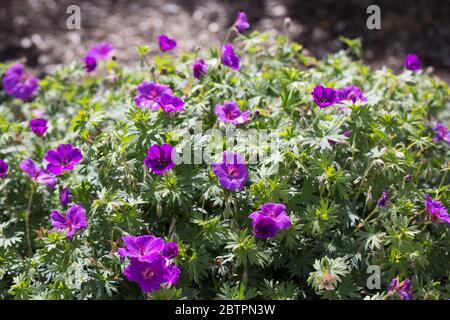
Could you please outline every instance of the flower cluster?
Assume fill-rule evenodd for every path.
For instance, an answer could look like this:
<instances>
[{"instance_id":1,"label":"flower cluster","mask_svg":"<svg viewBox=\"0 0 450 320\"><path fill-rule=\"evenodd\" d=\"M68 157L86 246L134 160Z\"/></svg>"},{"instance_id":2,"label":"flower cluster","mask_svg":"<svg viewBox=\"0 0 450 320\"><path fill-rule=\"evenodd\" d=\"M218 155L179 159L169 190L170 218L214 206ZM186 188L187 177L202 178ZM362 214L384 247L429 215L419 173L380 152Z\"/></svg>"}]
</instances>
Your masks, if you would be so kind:
<instances>
[{"instance_id":1,"label":"flower cluster","mask_svg":"<svg viewBox=\"0 0 450 320\"><path fill-rule=\"evenodd\" d=\"M336 90L332 88L326 88L318 84L314 89L311 94L315 103L320 107L323 108L348 100L352 101L354 103L359 100L359 101L364 102L368 99L362 94L362 90L358 87L353 85L344 87L340 89Z\"/></svg>"},{"instance_id":2,"label":"flower cluster","mask_svg":"<svg viewBox=\"0 0 450 320\"><path fill-rule=\"evenodd\" d=\"M411 280L408 278L402 281L400 281L398 277L393 279L392 279L387 292L391 295L395 293L399 295L402 300L410 300L412 299Z\"/></svg>"},{"instance_id":3,"label":"flower cluster","mask_svg":"<svg viewBox=\"0 0 450 320\"><path fill-rule=\"evenodd\" d=\"M26 173L32 180L45 185L51 188L54 188L57 183L57 182L56 178L52 176L46 171L40 168L36 165L32 159L27 159L20 162L19 167L22 171Z\"/></svg>"},{"instance_id":4,"label":"flower cluster","mask_svg":"<svg viewBox=\"0 0 450 320\"><path fill-rule=\"evenodd\" d=\"M179 97L175 96L169 86L148 81L144 81L137 86L138 95L133 98L138 107L142 108L146 108L152 110L157 110L161 108L164 112L169 113L175 112L183 109L185 104L183 100Z\"/></svg>"},{"instance_id":5,"label":"flower cluster","mask_svg":"<svg viewBox=\"0 0 450 320\"><path fill-rule=\"evenodd\" d=\"M291 220L287 214L285 205L281 204L272 203L268 203L260 206L260 210L253 213L249 215L249 218L252 219L253 233L256 237L266 239L274 237L279 230L285 229L291 226L292 224Z\"/></svg>"},{"instance_id":6,"label":"flower cluster","mask_svg":"<svg viewBox=\"0 0 450 320\"><path fill-rule=\"evenodd\" d=\"M80 205L76 204L67 210L67 211L65 216L56 210L51 213L50 218L52 222L53 227L58 230L62 230L66 232L67 238L71 239L78 230L86 229L88 226L88 221L85 209Z\"/></svg>"},{"instance_id":7,"label":"flower cluster","mask_svg":"<svg viewBox=\"0 0 450 320\"><path fill-rule=\"evenodd\" d=\"M3 78L3 87L6 92L10 95L25 101L33 97L37 92L39 88L39 84L38 79L34 76L27 72L22 64L15 64L5 71Z\"/></svg>"},{"instance_id":8,"label":"flower cluster","mask_svg":"<svg viewBox=\"0 0 450 320\"><path fill-rule=\"evenodd\" d=\"M227 101L222 105L217 105L214 110L214 111L218 118L223 122L228 122L234 125L245 123L248 119L250 115L250 111L242 112L236 103L232 101Z\"/></svg>"},{"instance_id":9,"label":"flower cluster","mask_svg":"<svg viewBox=\"0 0 450 320\"><path fill-rule=\"evenodd\" d=\"M175 285L178 281L180 270L171 260L175 258L178 254L178 244L171 242L165 244L163 239L150 235L143 236L123 236L122 239L126 248L118 248L118 254L122 257L130 257L130 264L125 268L124 273L128 280L137 283L144 293L153 292L151 291L159 290L162 284Z\"/></svg>"},{"instance_id":10,"label":"flower cluster","mask_svg":"<svg viewBox=\"0 0 450 320\"><path fill-rule=\"evenodd\" d=\"M83 63L84 61L84 66L87 72L91 72L95 70L97 66L97 61L100 60L105 60L109 58L114 50L116 49L114 47L111 43L107 42L102 42L104 43L99 43L94 45L89 49L87 53L82 59Z\"/></svg>"},{"instance_id":11,"label":"flower cluster","mask_svg":"<svg viewBox=\"0 0 450 320\"><path fill-rule=\"evenodd\" d=\"M251 26L246 14L240 11L221 48L178 54L168 53L177 47L177 41L163 34L155 42L159 47L151 64L146 56L149 47L138 48L143 68L121 68L119 61L111 64L107 75L88 76L102 60L110 59L115 46L106 42L92 46L83 59L84 65L76 64L47 75L39 90L38 80L16 64L4 70L3 90L12 97L2 101L0 120L0 276L0 296L20 298L88 297L106 299L143 298L142 290L153 298L233 298L237 295L264 299L327 298L420 299L426 297L446 298L448 236L448 177L446 173L450 136L447 124L435 121L449 100L447 85L425 72L404 71L400 77L387 68L373 72L360 61L353 61L346 52L331 55L330 59L316 60L283 35L254 32L243 35ZM357 287L368 261L379 263L383 283L391 283L385 292L368 292ZM215 162L183 165L176 161L176 150L196 151L213 146L227 151L211 155ZM257 142L249 146L241 139L216 139L210 131L243 132L248 129L269 135L278 145ZM418 55L405 56L405 69L416 71L422 68ZM202 135L196 133L197 123L202 124ZM183 288L175 288L181 275Z\"/></svg>"},{"instance_id":12,"label":"flower cluster","mask_svg":"<svg viewBox=\"0 0 450 320\"><path fill-rule=\"evenodd\" d=\"M428 213L435 219L440 222L445 222L450 223L450 216L447 209L441 202L437 200L433 200L428 194L425 194L425 206Z\"/></svg>"}]
</instances>

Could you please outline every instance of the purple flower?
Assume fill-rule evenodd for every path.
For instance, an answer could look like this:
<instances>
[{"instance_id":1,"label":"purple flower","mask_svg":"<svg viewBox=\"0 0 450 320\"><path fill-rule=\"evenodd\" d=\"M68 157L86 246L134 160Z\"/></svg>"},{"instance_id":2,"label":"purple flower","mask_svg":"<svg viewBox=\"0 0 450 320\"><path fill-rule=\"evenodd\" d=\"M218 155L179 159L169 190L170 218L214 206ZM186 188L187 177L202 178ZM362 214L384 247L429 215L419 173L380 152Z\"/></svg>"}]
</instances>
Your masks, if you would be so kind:
<instances>
[{"instance_id":1,"label":"purple flower","mask_svg":"<svg viewBox=\"0 0 450 320\"><path fill-rule=\"evenodd\" d=\"M317 85L311 94L315 102L318 106L322 108L330 106L336 103L338 98L337 99L337 94L335 90L332 88L325 88L321 85Z\"/></svg>"},{"instance_id":2,"label":"purple flower","mask_svg":"<svg viewBox=\"0 0 450 320\"><path fill-rule=\"evenodd\" d=\"M156 251L159 254L164 247L164 240L160 238L156 237L152 235L146 235L144 236L123 236L122 239L125 244L126 248L118 248L118 254L122 257L127 256L131 258L135 258L140 260Z\"/></svg>"},{"instance_id":3,"label":"purple flower","mask_svg":"<svg viewBox=\"0 0 450 320\"><path fill-rule=\"evenodd\" d=\"M184 108L185 104L183 100L180 98L176 96L168 95L162 95L160 99L160 103L162 110L166 113L170 113L178 111Z\"/></svg>"},{"instance_id":4,"label":"purple flower","mask_svg":"<svg viewBox=\"0 0 450 320\"><path fill-rule=\"evenodd\" d=\"M20 162L19 167L21 170L28 174L31 179L41 184L44 184L51 188L54 188L57 182L56 178L55 178L44 171L41 168L37 167L32 159L27 159Z\"/></svg>"},{"instance_id":5,"label":"purple flower","mask_svg":"<svg viewBox=\"0 0 450 320\"><path fill-rule=\"evenodd\" d=\"M161 284L166 283L171 280L172 272L166 265L165 259L157 252L153 252L141 260L133 258L128 266L124 271L124 275L129 279L127 280L137 283L143 292L148 293L160 289Z\"/></svg>"},{"instance_id":6,"label":"purple flower","mask_svg":"<svg viewBox=\"0 0 450 320\"><path fill-rule=\"evenodd\" d=\"M170 273L169 279L168 279L167 283L171 285L175 285L178 281L180 273L180 269L175 265L173 264L171 264L167 267Z\"/></svg>"},{"instance_id":7,"label":"purple flower","mask_svg":"<svg viewBox=\"0 0 450 320\"><path fill-rule=\"evenodd\" d=\"M222 187L226 189L233 190L242 189L244 185L248 178L247 166L244 158L240 155L236 153L229 151L225 151L222 156L222 160L218 162L212 164L212 169L216 176L217 176Z\"/></svg>"},{"instance_id":8,"label":"purple flower","mask_svg":"<svg viewBox=\"0 0 450 320\"><path fill-rule=\"evenodd\" d=\"M26 72L25 67L21 64L15 64L5 71L3 79L3 87L6 92L10 95L25 101L29 99L35 95L38 90L39 86L38 79L32 75Z\"/></svg>"},{"instance_id":9,"label":"purple flower","mask_svg":"<svg viewBox=\"0 0 450 320\"><path fill-rule=\"evenodd\" d=\"M65 206L71 203L72 202L71 197L70 197L72 193L71 194L71 190L69 187L65 187L60 191L59 195L59 199L62 206Z\"/></svg>"},{"instance_id":10,"label":"purple flower","mask_svg":"<svg viewBox=\"0 0 450 320\"><path fill-rule=\"evenodd\" d=\"M437 142L444 140L446 143L450 144L450 130L442 123L436 123L434 128L435 132L434 141Z\"/></svg>"},{"instance_id":11,"label":"purple flower","mask_svg":"<svg viewBox=\"0 0 450 320\"><path fill-rule=\"evenodd\" d=\"M111 43L107 42L103 42L94 45L89 49L86 55L88 57L90 57L96 59L103 60L108 59L111 54L114 50L115 49L113 45Z\"/></svg>"},{"instance_id":12,"label":"purple flower","mask_svg":"<svg viewBox=\"0 0 450 320\"><path fill-rule=\"evenodd\" d=\"M173 168L175 164L173 160L174 147L169 144L163 144L159 145L155 144L150 147L147 153L147 157L144 158L144 162L146 166L152 169L155 174L163 174L164 172Z\"/></svg>"},{"instance_id":13,"label":"purple flower","mask_svg":"<svg viewBox=\"0 0 450 320\"><path fill-rule=\"evenodd\" d=\"M410 53L406 55L404 59L404 67L407 69L414 71L416 71L422 68L422 64L420 59L418 55L411 53Z\"/></svg>"},{"instance_id":14,"label":"purple flower","mask_svg":"<svg viewBox=\"0 0 450 320\"><path fill-rule=\"evenodd\" d=\"M250 28L250 23L248 22L247 15L243 12L238 12L237 17L237 19L234 25L235 25L235 27L239 33L242 33L249 28Z\"/></svg>"},{"instance_id":15,"label":"purple flower","mask_svg":"<svg viewBox=\"0 0 450 320\"><path fill-rule=\"evenodd\" d=\"M221 60L222 64L223 64L235 70L239 71L240 69L240 61L239 57L235 55L234 50L232 44L228 43L227 43L223 45L222 50Z\"/></svg>"},{"instance_id":16,"label":"purple flower","mask_svg":"<svg viewBox=\"0 0 450 320\"><path fill-rule=\"evenodd\" d=\"M163 96L173 96L173 93L169 86L161 84L145 81L138 85L137 89L139 94L134 98L135 102L138 106L138 107L142 107L147 108L153 110L157 110L163 105L161 100ZM171 102L170 99L165 98L165 102Z\"/></svg>"},{"instance_id":17,"label":"purple flower","mask_svg":"<svg viewBox=\"0 0 450 320\"><path fill-rule=\"evenodd\" d=\"M177 47L177 43L174 38L169 38L167 35L163 34L161 34L158 38L158 40L159 46L162 51L169 51Z\"/></svg>"},{"instance_id":18,"label":"purple flower","mask_svg":"<svg viewBox=\"0 0 450 320\"><path fill-rule=\"evenodd\" d=\"M96 58L95 58L91 56L86 56L82 58L83 64L84 62L84 67L85 69L88 73L93 71L95 70L97 66L97 62Z\"/></svg>"},{"instance_id":19,"label":"purple flower","mask_svg":"<svg viewBox=\"0 0 450 320\"><path fill-rule=\"evenodd\" d=\"M207 72L208 68L208 67L204 60L199 58L197 59L196 59L192 65L193 73L195 78L198 79L202 78Z\"/></svg>"},{"instance_id":20,"label":"purple flower","mask_svg":"<svg viewBox=\"0 0 450 320\"><path fill-rule=\"evenodd\" d=\"M30 129L37 135L40 137L42 137L48 128L47 123L48 125L48 120L47 120L43 118L38 118L30 120L29 125Z\"/></svg>"},{"instance_id":21,"label":"purple flower","mask_svg":"<svg viewBox=\"0 0 450 320\"><path fill-rule=\"evenodd\" d=\"M84 208L80 205L76 204L69 208L65 216L63 216L60 212L55 210L51 213L50 218L52 220L52 224L55 229L62 230L67 230L67 238L71 238L78 230L82 229L86 229L88 226L88 222L86 212Z\"/></svg>"},{"instance_id":22,"label":"purple flower","mask_svg":"<svg viewBox=\"0 0 450 320\"><path fill-rule=\"evenodd\" d=\"M178 247L177 243L173 242L168 242L164 247L161 253L162 255L168 259L172 259L176 257L178 254Z\"/></svg>"},{"instance_id":23,"label":"purple flower","mask_svg":"<svg viewBox=\"0 0 450 320\"><path fill-rule=\"evenodd\" d=\"M400 298L403 300L411 300L412 298L411 284L411 280L408 278L400 282L398 278L397 276L397 278L393 278L390 284L388 289L388 293L391 294L395 292L399 294Z\"/></svg>"},{"instance_id":24,"label":"purple flower","mask_svg":"<svg viewBox=\"0 0 450 320\"><path fill-rule=\"evenodd\" d=\"M382 194L382 195L378 201L378 206L383 207L385 207L386 203L389 199L389 197L390 195L388 191L384 191Z\"/></svg>"},{"instance_id":25,"label":"purple flower","mask_svg":"<svg viewBox=\"0 0 450 320\"><path fill-rule=\"evenodd\" d=\"M80 149L76 148L70 144L60 144L56 150L48 150L44 158L48 163L47 170L55 175L59 175L65 171L69 171L73 170L75 165L80 162L83 158L82 154Z\"/></svg>"},{"instance_id":26,"label":"purple flower","mask_svg":"<svg viewBox=\"0 0 450 320\"><path fill-rule=\"evenodd\" d=\"M285 205L281 204L272 203L268 203L260 206L260 210L253 213L249 215L249 218L252 219L253 233L256 237L266 239L271 238L275 236L278 230L281 230L290 227L292 224L291 220L287 214Z\"/></svg>"},{"instance_id":27,"label":"purple flower","mask_svg":"<svg viewBox=\"0 0 450 320\"><path fill-rule=\"evenodd\" d=\"M9 166L4 160L0 159L0 177L2 177L6 175L8 171L9 167Z\"/></svg>"},{"instance_id":28,"label":"purple flower","mask_svg":"<svg viewBox=\"0 0 450 320\"><path fill-rule=\"evenodd\" d=\"M248 119L251 111L242 112L234 101L227 101L222 105L217 105L214 110L215 114L218 116L221 121L226 122L232 123L234 125L245 123Z\"/></svg>"},{"instance_id":29,"label":"purple flower","mask_svg":"<svg viewBox=\"0 0 450 320\"><path fill-rule=\"evenodd\" d=\"M346 100L350 100L354 103L358 100L363 101L367 101L367 98L362 94L362 90L358 87L353 85L349 86L347 86L343 88L336 90L337 99L340 101Z\"/></svg>"},{"instance_id":30,"label":"purple flower","mask_svg":"<svg viewBox=\"0 0 450 320\"><path fill-rule=\"evenodd\" d=\"M425 194L425 205L427 212L433 216L433 217L438 219L438 220L450 223L450 216L447 209L441 202L437 200L433 200L428 194Z\"/></svg>"}]
</instances>

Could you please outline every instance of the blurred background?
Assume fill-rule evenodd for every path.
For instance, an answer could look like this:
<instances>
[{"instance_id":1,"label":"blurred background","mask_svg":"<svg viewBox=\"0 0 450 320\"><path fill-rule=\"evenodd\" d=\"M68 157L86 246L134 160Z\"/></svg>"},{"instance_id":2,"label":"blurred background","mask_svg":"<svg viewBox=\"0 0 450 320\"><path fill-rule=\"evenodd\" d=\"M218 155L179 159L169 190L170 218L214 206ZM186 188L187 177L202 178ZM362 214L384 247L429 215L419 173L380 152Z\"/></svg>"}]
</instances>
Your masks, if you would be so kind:
<instances>
[{"instance_id":1,"label":"blurred background","mask_svg":"<svg viewBox=\"0 0 450 320\"><path fill-rule=\"evenodd\" d=\"M402 59L407 52L415 52L422 58L425 66L432 66L437 74L448 82L450 81L450 0L444 0L384 1L372 0L304 0L225 0L134 0L0 0L0 61L22 60L40 76L48 72L57 64L70 62L83 56L89 46L99 41L111 41L117 48L117 58L123 63L134 63L138 60L134 47L141 44L156 44L156 37L162 33L175 37L181 49L191 50L196 47L207 47L220 44L226 34L228 27L234 23L237 11L246 11L253 29L283 31L285 16L292 19L290 34L292 39L301 43L315 56L322 57L329 52L335 52L343 47L338 36L359 37L363 40L365 61L376 67L387 65L397 70L402 67ZM371 3L381 7L381 30L370 30L365 26L368 15L365 10ZM77 4L81 10L81 30L68 30L66 26L67 6Z\"/></svg>"}]
</instances>

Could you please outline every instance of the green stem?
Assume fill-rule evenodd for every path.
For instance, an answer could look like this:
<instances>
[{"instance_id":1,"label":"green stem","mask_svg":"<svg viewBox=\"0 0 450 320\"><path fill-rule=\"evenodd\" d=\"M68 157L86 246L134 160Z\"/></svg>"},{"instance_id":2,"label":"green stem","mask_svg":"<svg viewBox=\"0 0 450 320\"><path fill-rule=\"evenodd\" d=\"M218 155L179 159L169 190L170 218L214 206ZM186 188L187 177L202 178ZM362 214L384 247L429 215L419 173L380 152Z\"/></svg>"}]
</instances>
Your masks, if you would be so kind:
<instances>
[{"instance_id":1,"label":"green stem","mask_svg":"<svg viewBox=\"0 0 450 320\"><path fill-rule=\"evenodd\" d=\"M30 225L29 221L31 213L31 207L35 191L36 187L36 184L34 183L33 182L31 192L26 211L25 212L25 218L24 216L26 231L26 235L28 250L29 254L32 255L32 249L30 231Z\"/></svg>"}]
</instances>

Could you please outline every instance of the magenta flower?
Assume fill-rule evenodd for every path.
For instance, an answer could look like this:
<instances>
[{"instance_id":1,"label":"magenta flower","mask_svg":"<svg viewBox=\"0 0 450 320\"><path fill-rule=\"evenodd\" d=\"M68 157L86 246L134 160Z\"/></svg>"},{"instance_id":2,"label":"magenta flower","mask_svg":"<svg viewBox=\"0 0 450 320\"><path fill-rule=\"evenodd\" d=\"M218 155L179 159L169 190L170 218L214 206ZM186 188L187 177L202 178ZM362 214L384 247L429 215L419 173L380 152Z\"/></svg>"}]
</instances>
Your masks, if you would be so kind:
<instances>
[{"instance_id":1,"label":"magenta flower","mask_svg":"<svg viewBox=\"0 0 450 320\"><path fill-rule=\"evenodd\" d=\"M169 279L168 279L167 283L171 285L175 285L178 281L180 273L181 270L174 264L171 264L167 267L170 273Z\"/></svg>"},{"instance_id":2,"label":"magenta flower","mask_svg":"<svg viewBox=\"0 0 450 320\"><path fill-rule=\"evenodd\" d=\"M279 230L285 229L291 226L292 224L291 220L287 214L285 205L281 204L272 203L268 203L260 206L260 210L253 213L249 215L249 218L252 219L253 233L256 237L266 239L274 237Z\"/></svg>"},{"instance_id":3,"label":"magenta flower","mask_svg":"<svg viewBox=\"0 0 450 320\"><path fill-rule=\"evenodd\" d=\"M311 94L315 102L318 106L322 108L330 106L336 103L338 100L336 91L332 88L325 88L321 85L317 85Z\"/></svg>"},{"instance_id":4,"label":"magenta flower","mask_svg":"<svg viewBox=\"0 0 450 320\"><path fill-rule=\"evenodd\" d=\"M194 78L199 79L201 78L207 73L208 67L204 60L199 58L197 59L196 59L192 65L193 72L194 76Z\"/></svg>"},{"instance_id":5,"label":"magenta flower","mask_svg":"<svg viewBox=\"0 0 450 320\"><path fill-rule=\"evenodd\" d=\"M167 283L174 286L177 282L180 274L180 269L173 264L169 264L169 259L174 258L178 252L178 248L176 243L169 243L165 244L163 239L150 235L136 237L132 236L126 236L122 237L126 247L118 249L118 254L123 257L127 256L131 258L130 263L124 271L125 276L131 281L136 282L144 292L149 292L160 289L161 284Z\"/></svg>"},{"instance_id":6,"label":"magenta flower","mask_svg":"<svg viewBox=\"0 0 450 320\"><path fill-rule=\"evenodd\" d=\"M156 237L152 235L147 235L143 236L123 236L122 239L126 247L118 249L118 254L122 257L127 256L131 258L135 258L140 260L154 252L160 253L164 246L164 240L160 238Z\"/></svg>"},{"instance_id":7,"label":"magenta flower","mask_svg":"<svg viewBox=\"0 0 450 320\"><path fill-rule=\"evenodd\" d=\"M109 57L115 49L113 45L111 43L107 42L102 42L104 43L99 43L92 46L88 51L86 55L82 58L83 64L84 62L84 67L87 72L91 72L95 70L97 66L97 60L105 60L109 58Z\"/></svg>"},{"instance_id":8,"label":"magenta flower","mask_svg":"<svg viewBox=\"0 0 450 320\"><path fill-rule=\"evenodd\" d=\"M433 200L428 194L425 194L425 206L428 213L431 214L433 218L449 223L450 223L450 216L447 209L441 202L437 200Z\"/></svg>"},{"instance_id":9,"label":"magenta flower","mask_svg":"<svg viewBox=\"0 0 450 320\"><path fill-rule=\"evenodd\" d=\"M147 108L151 110L157 110L160 108L162 108L164 112L174 112L180 110L184 107L185 103L181 98L174 96L172 91L169 86L147 81L145 81L137 86L138 94L134 99L138 107Z\"/></svg>"},{"instance_id":10,"label":"magenta flower","mask_svg":"<svg viewBox=\"0 0 450 320\"><path fill-rule=\"evenodd\" d=\"M62 206L65 206L71 203L72 202L71 197L71 190L69 187L65 187L60 191L59 195L59 199Z\"/></svg>"},{"instance_id":11,"label":"magenta flower","mask_svg":"<svg viewBox=\"0 0 450 320\"><path fill-rule=\"evenodd\" d=\"M242 112L236 103L232 101L227 101L222 105L216 105L214 111L216 115L223 122L228 122L234 125L245 123L248 119L250 115L250 111Z\"/></svg>"},{"instance_id":12,"label":"magenta flower","mask_svg":"<svg viewBox=\"0 0 450 320\"><path fill-rule=\"evenodd\" d=\"M170 38L166 35L165 34L161 34L158 38L158 40L159 46L162 51L169 51L174 49L175 47L176 49L177 44L176 40L172 38Z\"/></svg>"},{"instance_id":13,"label":"magenta flower","mask_svg":"<svg viewBox=\"0 0 450 320\"><path fill-rule=\"evenodd\" d=\"M354 104L357 100L364 101L362 102L367 101L367 98L362 94L362 90L359 87L352 85L351 86L347 86L343 88L336 90L337 100L341 101L346 100L351 100Z\"/></svg>"},{"instance_id":14,"label":"magenta flower","mask_svg":"<svg viewBox=\"0 0 450 320\"><path fill-rule=\"evenodd\" d=\"M52 224L55 229L67 231L67 238L71 238L79 230L88 228L88 222L86 212L84 208L80 205L76 204L69 208L65 216L63 216L60 212L55 210L51 213L50 218L52 220Z\"/></svg>"},{"instance_id":15,"label":"magenta flower","mask_svg":"<svg viewBox=\"0 0 450 320\"><path fill-rule=\"evenodd\" d=\"M176 96L168 95L162 95L160 99L160 103L162 110L166 113L170 113L178 111L184 108L185 104L183 100L180 98Z\"/></svg>"},{"instance_id":16,"label":"magenta flower","mask_svg":"<svg viewBox=\"0 0 450 320\"><path fill-rule=\"evenodd\" d=\"M400 282L398 278L397 276L397 278L393 278L389 286L388 290L388 294L393 294L394 292L398 293L401 299L404 300L410 300L412 299L411 280L408 278Z\"/></svg>"},{"instance_id":17,"label":"magenta flower","mask_svg":"<svg viewBox=\"0 0 450 320\"><path fill-rule=\"evenodd\" d=\"M442 123L436 123L435 127L434 128L435 132L434 141L437 142L442 141L442 140L448 144L450 144L450 130Z\"/></svg>"},{"instance_id":18,"label":"magenta flower","mask_svg":"<svg viewBox=\"0 0 450 320\"><path fill-rule=\"evenodd\" d=\"M416 71L422 68L422 64L420 59L418 55L411 53L410 53L406 55L404 59L404 67L407 69L414 71Z\"/></svg>"},{"instance_id":19,"label":"magenta flower","mask_svg":"<svg viewBox=\"0 0 450 320\"><path fill-rule=\"evenodd\" d=\"M32 180L45 185L51 188L54 188L57 182L56 178L55 178L44 171L41 168L37 167L32 159L27 159L20 162L19 167L21 170L28 174L28 175Z\"/></svg>"},{"instance_id":20,"label":"magenta flower","mask_svg":"<svg viewBox=\"0 0 450 320\"><path fill-rule=\"evenodd\" d=\"M65 171L69 171L73 170L75 165L80 162L83 158L81 150L77 148L70 144L60 144L56 150L48 150L44 158L48 163L47 170L55 175L59 175Z\"/></svg>"},{"instance_id":21,"label":"magenta flower","mask_svg":"<svg viewBox=\"0 0 450 320\"><path fill-rule=\"evenodd\" d=\"M240 69L240 61L239 57L235 54L232 44L228 43L227 43L223 45L222 50L221 60L222 64L223 64L235 70L239 71Z\"/></svg>"},{"instance_id":22,"label":"magenta flower","mask_svg":"<svg viewBox=\"0 0 450 320\"><path fill-rule=\"evenodd\" d=\"M113 45L111 43L107 42L103 42L94 45L89 49L86 55L95 59L101 60L105 60L109 58L109 57L115 49Z\"/></svg>"},{"instance_id":23,"label":"magenta flower","mask_svg":"<svg viewBox=\"0 0 450 320\"><path fill-rule=\"evenodd\" d=\"M3 79L3 87L6 93L14 97L25 101L31 98L35 95L38 90L39 86L38 79L34 76L28 73L22 64L14 64L5 71Z\"/></svg>"},{"instance_id":24,"label":"magenta flower","mask_svg":"<svg viewBox=\"0 0 450 320\"><path fill-rule=\"evenodd\" d=\"M153 252L141 259L132 258L130 263L124 271L124 275L129 279L127 280L137 283L143 292L148 293L160 289L162 283L166 283L171 280L172 272L166 265L165 258L156 252Z\"/></svg>"},{"instance_id":25,"label":"magenta flower","mask_svg":"<svg viewBox=\"0 0 450 320\"><path fill-rule=\"evenodd\" d=\"M161 253L162 255L168 259L172 259L176 257L178 254L178 247L177 243L173 242L168 242L164 247Z\"/></svg>"},{"instance_id":26,"label":"magenta flower","mask_svg":"<svg viewBox=\"0 0 450 320\"><path fill-rule=\"evenodd\" d=\"M175 156L175 151L173 147L169 144L163 144L159 145L155 144L150 147L147 153L147 157L144 158L144 162L146 166L152 169L155 174L162 174L166 171L171 169L176 165L173 161L173 157Z\"/></svg>"},{"instance_id":27,"label":"magenta flower","mask_svg":"<svg viewBox=\"0 0 450 320\"><path fill-rule=\"evenodd\" d=\"M48 120L47 120L43 118L38 118L30 120L29 125L30 129L37 135L40 137L42 137L48 128L47 123L48 125Z\"/></svg>"},{"instance_id":28,"label":"magenta flower","mask_svg":"<svg viewBox=\"0 0 450 320\"><path fill-rule=\"evenodd\" d=\"M2 177L6 175L8 171L9 167L9 166L4 160L0 159L0 177Z\"/></svg>"},{"instance_id":29,"label":"magenta flower","mask_svg":"<svg viewBox=\"0 0 450 320\"><path fill-rule=\"evenodd\" d=\"M242 33L249 28L250 28L250 23L248 22L247 15L243 12L238 12L237 17L237 19L234 25L235 25L235 27L239 33Z\"/></svg>"},{"instance_id":30,"label":"magenta flower","mask_svg":"<svg viewBox=\"0 0 450 320\"><path fill-rule=\"evenodd\" d=\"M219 182L223 188L231 190L243 189L244 185L248 178L247 166L244 158L240 154L229 151L225 151L222 155L222 160L218 162L212 164L212 169L215 174L219 180Z\"/></svg>"},{"instance_id":31,"label":"magenta flower","mask_svg":"<svg viewBox=\"0 0 450 320\"><path fill-rule=\"evenodd\" d=\"M91 56L86 56L82 58L83 64L84 62L84 67L85 69L88 73L93 71L95 70L97 66L97 62L96 58L95 58Z\"/></svg>"},{"instance_id":32,"label":"magenta flower","mask_svg":"<svg viewBox=\"0 0 450 320\"><path fill-rule=\"evenodd\" d=\"M377 203L378 203L378 206L383 207L385 207L387 201L389 201L389 199L390 195L388 191L384 191L381 196Z\"/></svg>"}]
</instances>

